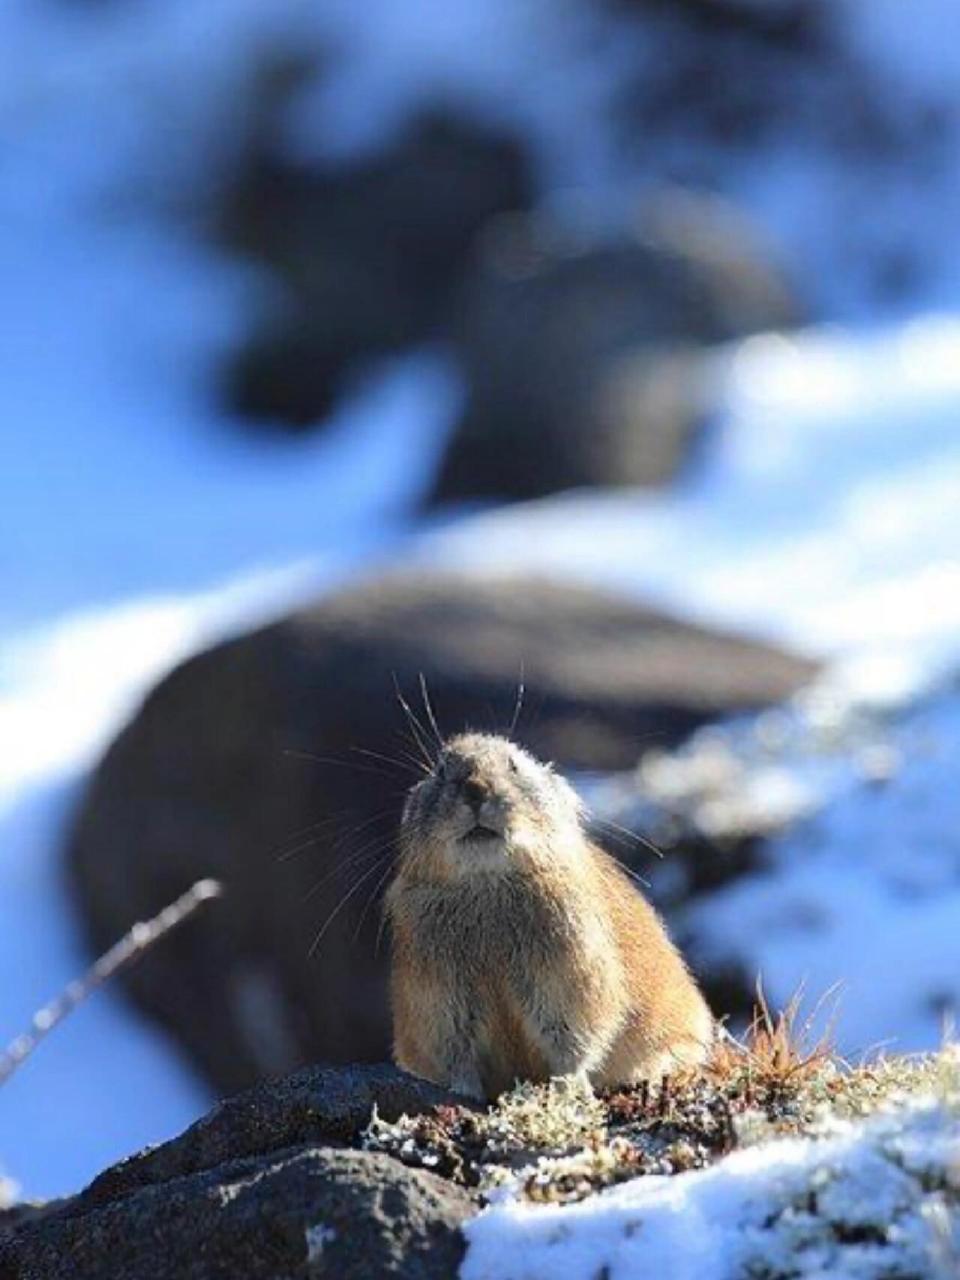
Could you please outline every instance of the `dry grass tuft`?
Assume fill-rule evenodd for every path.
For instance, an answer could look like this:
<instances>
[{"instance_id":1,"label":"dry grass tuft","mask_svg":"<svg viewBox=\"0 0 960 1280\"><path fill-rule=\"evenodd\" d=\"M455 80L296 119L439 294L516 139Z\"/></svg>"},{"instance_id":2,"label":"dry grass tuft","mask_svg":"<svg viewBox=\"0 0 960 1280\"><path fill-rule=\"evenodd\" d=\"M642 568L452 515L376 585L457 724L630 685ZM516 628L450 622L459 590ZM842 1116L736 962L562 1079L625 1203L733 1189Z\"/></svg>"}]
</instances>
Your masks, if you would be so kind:
<instances>
[{"instance_id":1,"label":"dry grass tuft","mask_svg":"<svg viewBox=\"0 0 960 1280\"><path fill-rule=\"evenodd\" d=\"M832 987L820 998L807 1016L801 1021L804 993L802 986L797 990L784 1008L775 1015L771 1012L762 984L758 978L753 1018L742 1041L737 1040L724 1030L712 1055L708 1071L720 1085L747 1072L766 1088L787 1088L798 1079L817 1074L828 1064L840 1064L834 1049L833 1032L840 985ZM827 1006L832 1006L825 1028L817 1034L814 1030Z\"/></svg>"}]
</instances>

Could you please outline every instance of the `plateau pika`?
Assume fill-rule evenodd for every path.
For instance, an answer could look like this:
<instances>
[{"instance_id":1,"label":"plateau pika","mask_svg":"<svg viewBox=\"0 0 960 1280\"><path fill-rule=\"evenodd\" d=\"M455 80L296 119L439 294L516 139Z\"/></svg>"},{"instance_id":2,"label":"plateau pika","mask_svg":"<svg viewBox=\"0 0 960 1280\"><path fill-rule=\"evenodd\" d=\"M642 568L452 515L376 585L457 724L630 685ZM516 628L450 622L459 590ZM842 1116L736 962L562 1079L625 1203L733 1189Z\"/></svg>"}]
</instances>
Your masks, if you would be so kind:
<instances>
[{"instance_id":1,"label":"plateau pika","mask_svg":"<svg viewBox=\"0 0 960 1280\"><path fill-rule=\"evenodd\" d=\"M430 775L410 790L401 822L398 869L385 901L393 937L392 992L396 1060L402 1068L471 1096L493 1098L519 1080L580 1073L598 1087L655 1078L704 1061L713 1039L714 1019L659 918L614 859L588 840L580 799L564 779L506 738L470 733L446 742Z\"/></svg>"}]
</instances>

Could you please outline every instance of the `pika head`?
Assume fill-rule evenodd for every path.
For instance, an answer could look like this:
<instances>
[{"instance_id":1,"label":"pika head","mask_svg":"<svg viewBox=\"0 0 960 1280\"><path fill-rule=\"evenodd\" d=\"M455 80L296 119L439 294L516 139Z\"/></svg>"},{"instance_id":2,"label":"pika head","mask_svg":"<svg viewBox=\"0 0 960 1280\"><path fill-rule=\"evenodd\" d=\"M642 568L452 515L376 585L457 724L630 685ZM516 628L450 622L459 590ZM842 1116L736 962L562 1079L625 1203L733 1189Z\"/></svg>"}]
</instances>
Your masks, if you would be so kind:
<instances>
[{"instance_id":1,"label":"pika head","mask_svg":"<svg viewBox=\"0 0 960 1280\"><path fill-rule=\"evenodd\" d=\"M494 873L579 843L582 807L578 796L566 780L511 741L497 736L471 733L456 737L445 743L430 774L408 793L401 826L401 849L405 857L427 864L446 877L480 872Z\"/></svg>"}]
</instances>

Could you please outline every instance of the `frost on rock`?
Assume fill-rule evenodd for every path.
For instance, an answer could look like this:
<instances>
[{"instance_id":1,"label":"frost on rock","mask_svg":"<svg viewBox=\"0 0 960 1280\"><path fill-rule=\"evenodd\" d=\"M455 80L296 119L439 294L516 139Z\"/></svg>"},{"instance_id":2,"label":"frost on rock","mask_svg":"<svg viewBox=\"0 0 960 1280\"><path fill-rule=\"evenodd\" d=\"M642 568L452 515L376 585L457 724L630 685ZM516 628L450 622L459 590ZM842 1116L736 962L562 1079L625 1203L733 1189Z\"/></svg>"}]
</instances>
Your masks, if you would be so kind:
<instances>
[{"instance_id":1,"label":"frost on rock","mask_svg":"<svg viewBox=\"0 0 960 1280\"><path fill-rule=\"evenodd\" d=\"M516 1199L501 1199L465 1227L469 1250L460 1273L464 1280L531 1280L563 1275L567 1280L622 1280L634 1276L668 1276L673 1280L822 1280L913 1280L960 1275L960 1116L949 1102L928 1098L858 1123L835 1121L833 1136L813 1140L785 1139L734 1152L710 1168L669 1177L641 1177L574 1204L535 1205Z\"/></svg>"},{"instance_id":2,"label":"frost on rock","mask_svg":"<svg viewBox=\"0 0 960 1280\"><path fill-rule=\"evenodd\" d=\"M308 1265L312 1266L321 1262L325 1247L336 1238L336 1231L332 1228L320 1223L307 1228L305 1232L305 1239Z\"/></svg>"},{"instance_id":3,"label":"frost on rock","mask_svg":"<svg viewBox=\"0 0 960 1280\"><path fill-rule=\"evenodd\" d=\"M483 1114L453 1106L436 1108L434 1112L412 1117L402 1116L394 1123L384 1122L375 1112L362 1138L365 1149L385 1152L412 1166L425 1168L465 1185L486 1190L510 1180L513 1171L530 1169L539 1160L560 1157L578 1158L575 1153L602 1150L608 1135L608 1108L585 1082L560 1077L545 1084L520 1083Z\"/></svg>"}]
</instances>

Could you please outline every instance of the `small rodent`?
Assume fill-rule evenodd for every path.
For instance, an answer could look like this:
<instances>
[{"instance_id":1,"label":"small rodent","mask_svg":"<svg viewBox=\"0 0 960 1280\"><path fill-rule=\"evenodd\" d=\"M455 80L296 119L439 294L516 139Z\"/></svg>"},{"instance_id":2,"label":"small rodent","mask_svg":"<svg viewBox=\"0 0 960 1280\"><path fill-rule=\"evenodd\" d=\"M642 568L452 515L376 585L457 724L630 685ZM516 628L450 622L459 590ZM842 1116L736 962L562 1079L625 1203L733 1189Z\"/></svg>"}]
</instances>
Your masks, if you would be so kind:
<instances>
[{"instance_id":1,"label":"small rodent","mask_svg":"<svg viewBox=\"0 0 960 1280\"><path fill-rule=\"evenodd\" d=\"M466 733L445 743L430 774L409 791L401 823L397 874L385 898L393 949L391 980L396 1061L402 1068L470 1096L494 1098L518 1081L579 1074L598 1087L654 1079L703 1062L714 1039L714 1022L707 1005L658 916L616 862L588 839L582 802L566 780L505 737Z\"/></svg>"}]
</instances>

